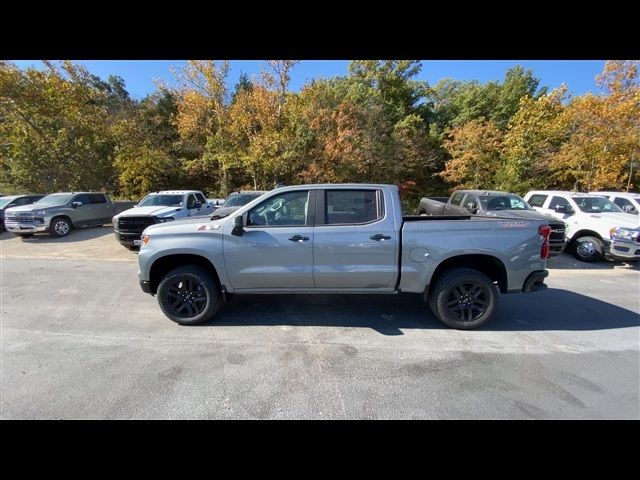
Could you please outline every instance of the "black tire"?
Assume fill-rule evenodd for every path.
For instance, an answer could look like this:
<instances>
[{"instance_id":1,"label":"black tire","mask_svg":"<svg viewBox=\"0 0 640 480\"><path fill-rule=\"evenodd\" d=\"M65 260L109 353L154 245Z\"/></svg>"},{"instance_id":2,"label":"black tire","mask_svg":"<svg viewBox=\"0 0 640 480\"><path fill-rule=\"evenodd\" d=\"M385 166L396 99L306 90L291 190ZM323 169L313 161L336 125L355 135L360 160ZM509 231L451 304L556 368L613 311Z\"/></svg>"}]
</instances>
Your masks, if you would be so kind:
<instances>
[{"instance_id":1,"label":"black tire","mask_svg":"<svg viewBox=\"0 0 640 480\"><path fill-rule=\"evenodd\" d=\"M72 228L71 222L67 218L63 217L54 217L51 221L49 231L50 229L50 236L55 238L59 238L67 236L71 232Z\"/></svg>"},{"instance_id":2,"label":"black tire","mask_svg":"<svg viewBox=\"0 0 640 480\"><path fill-rule=\"evenodd\" d=\"M454 268L441 275L429 293L429 306L438 319L445 324L456 329L472 329L482 326L491 318L497 305L498 296L496 287L488 277L479 271L468 268Z\"/></svg>"},{"instance_id":3,"label":"black tire","mask_svg":"<svg viewBox=\"0 0 640 480\"><path fill-rule=\"evenodd\" d=\"M222 305L222 301L220 288L213 276L200 266L191 265L173 269L163 277L158 287L157 295L159 304L165 315L175 322L181 325L195 325L204 323L210 320Z\"/></svg>"},{"instance_id":4,"label":"black tire","mask_svg":"<svg viewBox=\"0 0 640 480\"><path fill-rule=\"evenodd\" d=\"M31 238L35 235L33 233L30 233L26 234L14 234L22 238Z\"/></svg>"},{"instance_id":5,"label":"black tire","mask_svg":"<svg viewBox=\"0 0 640 480\"><path fill-rule=\"evenodd\" d=\"M603 257L603 246L602 242L599 238L590 236L584 236L576 239L573 243L573 253L576 259L586 262L591 263L598 261Z\"/></svg>"}]
</instances>

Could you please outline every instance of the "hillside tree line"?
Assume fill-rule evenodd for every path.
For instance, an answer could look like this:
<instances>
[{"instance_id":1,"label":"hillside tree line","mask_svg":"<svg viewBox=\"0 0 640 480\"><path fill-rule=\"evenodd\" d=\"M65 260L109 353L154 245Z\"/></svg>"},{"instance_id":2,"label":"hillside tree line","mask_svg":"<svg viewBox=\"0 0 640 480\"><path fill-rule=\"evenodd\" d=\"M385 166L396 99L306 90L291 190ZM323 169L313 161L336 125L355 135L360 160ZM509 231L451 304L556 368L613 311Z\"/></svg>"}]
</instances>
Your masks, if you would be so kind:
<instances>
[{"instance_id":1,"label":"hillside tree line","mask_svg":"<svg viewBox=\"0 0 640 480\"><path fill-rule=\"evenodd\" d=\"M21 69L10 62L0 60L0 189L1 193L101 190L122 198L139 198L151 191L170 188L199 188L211 196L223 196L237 189L271 189L278 182L293 184L316 182L378 182L399 184L407 203L425 195L444 195L456 188L502 189L522 194L530 189L635 189L640 179L640 90L637 61L608 61L596 80L603 93L570 96L566 85L552 91L542 87L532 71L517 66L508 70L503 81L482 82L445 79L432 86L417 79L422 66L419 61L351 61L347 75L310 81L298 92L289 91L289 80L297 60L265 61L259 78L243 76L230 87L228 61L190 61L174 71L175 83L157 85L154 92L141 100L132 99L122 78L112 75L105 81L72 61L44 62L45 69Z\"/></svg>"}]
</instances>

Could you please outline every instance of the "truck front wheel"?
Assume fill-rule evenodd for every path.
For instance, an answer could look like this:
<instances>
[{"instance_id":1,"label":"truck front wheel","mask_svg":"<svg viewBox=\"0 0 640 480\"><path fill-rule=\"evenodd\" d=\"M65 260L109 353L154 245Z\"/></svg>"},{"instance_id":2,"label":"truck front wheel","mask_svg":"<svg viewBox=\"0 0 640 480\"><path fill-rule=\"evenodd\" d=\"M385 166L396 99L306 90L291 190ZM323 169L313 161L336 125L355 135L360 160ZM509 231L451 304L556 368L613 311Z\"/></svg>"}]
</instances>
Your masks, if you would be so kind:
<instances>
[{"instance_id":1,"label":"truck front wheel","mask_svg":"<svg viewBox=\"0 0 640 480\"><path fill-rule=\"evenodd\" d=\"M429 306L438 319L450 327L457 329L471 329L476 328L486 323L494 313L497 303L497 290L492 281L485 275L477 270L466 268L454 268L442 274L429 294Z\"/></svg>"},{"instance_id":2,"label":"truck front wheel","mask_svg":"<svg viewBox=\"0 0 640 480\"><path fill-rule=\"evenodd\" d=\"M67 236L70 232L72 228L71 224L69 220L63 217L56 217L51 220L50 227L50 236L54 237L54 238Z\"/></svg>"},{"instance_id":3,"label":"truck front wheel","mask_svg":"<svg viewBox=\"0 0 640 480\"><path fill-rule=\"evenodd\" d=\"M603 254L603 247L602 242L598 238L590 236L584 236L575 240L574 245L574 256L579 260L586 262L594 262L599 260Z\"/></svg>"},{"instance_id":4,"label":"truck front wheel","mask_svg":"<svg viewBox=\"0 0 640 480\"><path fill-rule=\"evenodd\" d=\"M160 282L157 292L158 300L160 306L165 315L175 322L182 325L194 325L204 323L211 319L220 307L222 303L220 289L213 277L202 267L194 265L175 268L167 273Z\"/></svg>"}]
</instances>

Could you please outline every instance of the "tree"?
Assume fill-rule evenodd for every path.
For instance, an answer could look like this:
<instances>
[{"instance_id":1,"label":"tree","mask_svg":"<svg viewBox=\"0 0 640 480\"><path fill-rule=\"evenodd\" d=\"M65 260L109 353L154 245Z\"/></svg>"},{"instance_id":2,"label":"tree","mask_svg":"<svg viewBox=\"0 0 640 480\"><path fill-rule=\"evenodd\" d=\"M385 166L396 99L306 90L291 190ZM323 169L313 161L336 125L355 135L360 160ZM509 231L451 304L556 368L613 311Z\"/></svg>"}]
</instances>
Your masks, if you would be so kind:
<instances>
[{"instance_id":1,"label":"tree","mask_svg":"<svg viewBox=\"0 0 640 480\"><path fill-rule=\"evenodd\" d=\"M563 100L566 93L566 85L547 95L540 96L536 99L528 96L521 98L517 112L511 119L505 136L502 154L503 163L496 175L496 186L501 189L523 194L534 188L548 188L553 187L552 178L547 173L550 167L550 160L558 151L566 136L566 130L562 115L564 111Z\"/></svg>"},{"instance_id":2,"label":"tree","mask_svg":"<svg viewBox=\"0 0 640 480\"><path fill-rule=\"evenodd\" d=\"M84 67L66 62L59 64L47 62L45 71L30 68L24 71L5 61L0 66L0 110L2 118L0 125L0 166L1 183L23 191L48 192L63 190L114 190L117 186L112 162L114 143L111 127L114 111L109 109L109 93L95 84L95 79Z\"/></svg>"},{"instance_id":3,"label":"tree","mask_svg":"<svg viewBox=\"0 0 640 480\"><path fill-rule=\"evenodd\" d=\"M637 175L633 173L632 166L640 150L640 88L638 80L638 61L616 61L606 62L603 74L597 77L598 84L605 90L603 95L588 94L574 99L567 107L564 118L569 133L568 138L553 158L552 165L554 177L563 187L587 191L597 189L620 189L629 188L637 183Z\"/></svg>"},{"instance_id":4,"label":"tree","mask_svg":"<svg viewBox=\"0 0 640 480\"><path fill-rule=\"evenodd\" d=\"M442 178L460 188L479 189L488 189L493 187L494 176L500 165L500 152L502 145L502 133L491 121L473 120L463 125L452 128L444 145L452 159L446 162L444 171L439 174Z\"/></svg>"}]
</instances>

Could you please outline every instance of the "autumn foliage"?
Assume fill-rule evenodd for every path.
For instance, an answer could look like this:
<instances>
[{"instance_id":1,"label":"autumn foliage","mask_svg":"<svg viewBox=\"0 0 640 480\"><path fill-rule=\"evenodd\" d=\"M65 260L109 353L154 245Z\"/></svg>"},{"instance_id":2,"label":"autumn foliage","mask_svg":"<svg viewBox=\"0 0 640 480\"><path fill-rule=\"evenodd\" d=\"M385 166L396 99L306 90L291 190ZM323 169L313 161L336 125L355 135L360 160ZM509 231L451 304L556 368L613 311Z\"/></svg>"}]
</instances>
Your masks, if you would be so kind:
<instances>
[{"instance_id":1,"label":"autumn foliage","mask_svg":"<svg viewBox=\"0 0 640 480\"><path fill-rule=\"evenodd\" d=\"M156 91L142 100L131 99L121 78L100 79L72 62L46 62L44 70L18 68L10 62L0 62L0 187L2 193L105 189L117 196L135 198L155 189L193 187L220 196L238 188L271 189L276 183L331 182L380 182L400 184L404 202L426 195L443 195L455 188L498 188L523 193L532 188L585 189L637 189L640 145L640 92L637 61L610 61L596 80L602 92L571 97L567 85L550 92L541 87L531 71L516 67L506 72L503 82L463 82L445 79L432 86L416 79L422 65L416 61L352 61L347 75L311 81L298 92L289 91L289 79L297 61L265 61L262 75L251 79L243 75L232 89L228 83L229 63L224 61L191 61L174 72L175 83L158 85Z\"/></svg>"}]
</instances>

